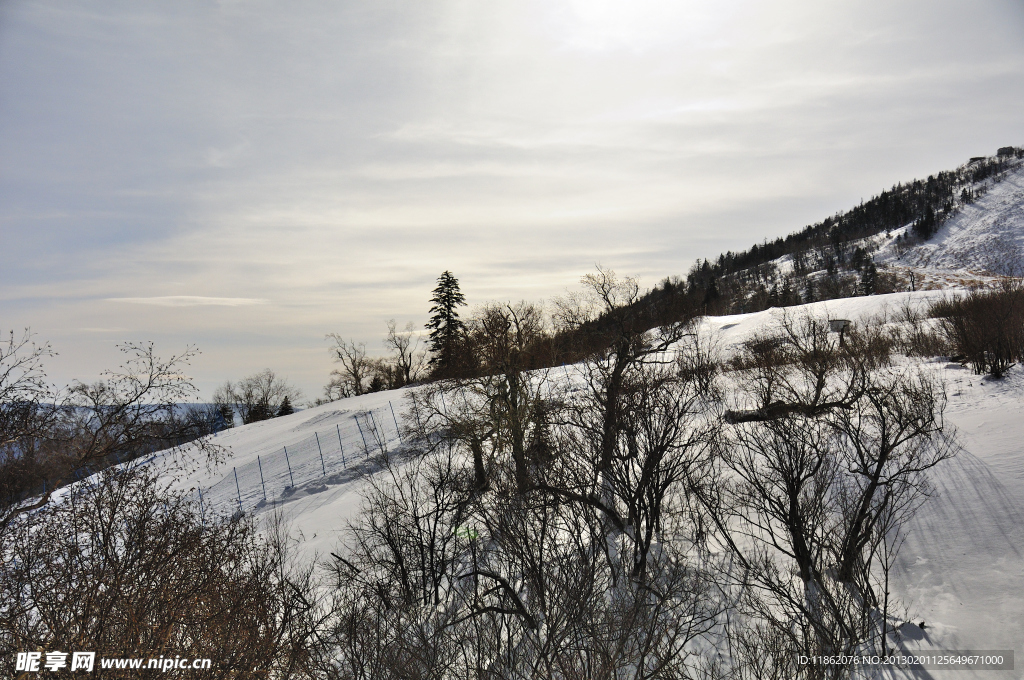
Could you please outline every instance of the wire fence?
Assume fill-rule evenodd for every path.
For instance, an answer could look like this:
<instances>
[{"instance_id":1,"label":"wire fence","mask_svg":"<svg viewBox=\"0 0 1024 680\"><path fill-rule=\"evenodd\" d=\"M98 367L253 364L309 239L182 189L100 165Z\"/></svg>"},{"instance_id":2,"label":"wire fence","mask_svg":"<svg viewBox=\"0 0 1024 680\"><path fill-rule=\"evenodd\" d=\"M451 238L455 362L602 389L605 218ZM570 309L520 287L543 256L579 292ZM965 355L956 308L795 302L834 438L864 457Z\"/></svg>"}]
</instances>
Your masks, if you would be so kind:
<instances>
[{"instance_id":1,"label":"wire fence","mask_svg":"<svg viewBox=\"0 0 1024 680\"><path fill-rule=\"evenodd\" d=\"M355 426L338 422L328 429L318 430L301 440L282 446L280 450L264 455L258 455L255 461L232 468L224 478L208 487L199 487L195 494L204 512L219 514L251 511L290 497L303 485L321 479L326 481L343 476L352 467L361 467L367 459L402 441L398 420L390 401L385 407L350 414Z\"/></svg>"}]
</instances>

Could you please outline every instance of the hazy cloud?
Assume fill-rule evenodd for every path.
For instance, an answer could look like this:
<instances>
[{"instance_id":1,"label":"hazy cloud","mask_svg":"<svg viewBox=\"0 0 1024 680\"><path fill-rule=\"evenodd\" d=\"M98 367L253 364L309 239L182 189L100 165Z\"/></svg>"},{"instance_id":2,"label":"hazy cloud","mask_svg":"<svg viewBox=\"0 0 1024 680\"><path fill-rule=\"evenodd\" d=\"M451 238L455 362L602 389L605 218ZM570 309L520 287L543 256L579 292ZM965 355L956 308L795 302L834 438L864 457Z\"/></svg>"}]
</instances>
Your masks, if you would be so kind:
<instances>
[{"instance_id":1,"label":"hazy cloud","mask_svg":"<svg viewBox=\"0 0 1024 680\"><path fill-rule=\"evenodd\" d=\"M269 300L252 298L232 298L177 295L179 296L138 297L106 298L107 302L114 302L173 307L206 306L223 306L232 307L254 305L269 304Z\"/></svg>"}]
</instances>

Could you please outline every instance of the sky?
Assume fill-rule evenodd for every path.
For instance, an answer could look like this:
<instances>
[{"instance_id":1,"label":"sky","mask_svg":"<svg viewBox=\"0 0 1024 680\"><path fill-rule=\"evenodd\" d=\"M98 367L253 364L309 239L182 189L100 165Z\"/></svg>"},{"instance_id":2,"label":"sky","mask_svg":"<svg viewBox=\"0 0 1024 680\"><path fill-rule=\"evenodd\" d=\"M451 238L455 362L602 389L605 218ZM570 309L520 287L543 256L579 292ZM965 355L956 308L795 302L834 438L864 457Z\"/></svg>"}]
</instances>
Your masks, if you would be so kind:
<instances>
[{"instance_id":1,"label":"sky","mask_svg":"<svg viewBox=\"0 0 1024 680\"><path fill-rule=\"evenodd\" d=\"M164 357L194 344L202 353L187 369L206 398L218 384L270 367L316 399L332 370L326 333L352 338L381 355L387 319L425 324L431 291L441 271L454 272L471 307L491 301L549 300L571 288L598 263L654 287L665 276L684 275L694 261L790 233L901 182L953 167L1005 145L1024 145L1024 5L1017 0L841 0L825 3L784 0L488 0L285 2L223 0L46 2L0 0L0 329L30 329L60 354L47 364L53 381L92 380L119 362L117 343L151 340Z\"/></svg>"}]
</instances>

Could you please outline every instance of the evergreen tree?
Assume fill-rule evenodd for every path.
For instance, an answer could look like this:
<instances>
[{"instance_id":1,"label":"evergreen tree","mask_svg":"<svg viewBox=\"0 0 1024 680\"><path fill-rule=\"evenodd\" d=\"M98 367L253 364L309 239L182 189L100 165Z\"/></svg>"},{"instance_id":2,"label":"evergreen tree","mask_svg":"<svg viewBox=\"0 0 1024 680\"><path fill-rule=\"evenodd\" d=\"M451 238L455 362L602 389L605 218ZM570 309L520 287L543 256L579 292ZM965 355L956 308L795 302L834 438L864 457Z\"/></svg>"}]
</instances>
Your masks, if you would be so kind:
<instances>
[{"instance_id":1,"label":"evergreen tree","mask_svg":"<svg viewBox=\"0 0 1024 680\"><path fill-rule=\"evenodd\" d=\"M851 268L859 272L866 266L869 261L867 254L863 248L858 245L852 254L850 262Z\"/></svg>"},{"instance_id":2,"label":"evergreen tree","mask_svg":"<svg viewBox=\"0 0 1024 680\"><path fill-rule=\"evenodd\" d=\"M925 214L920 219L916 221L913 228L916 234L927 241L936 231L938 226L936 216L933 209L930 205L926 207Z\"/></svg>"},{"instance_id":3,"label":"evergreen tree","mask_svg":"<svg viewBox=\"0 0 1024 680\"><path fill-rule=\"evenodd\" d=\"M439 278L431 298L430 319L425 327L430 330L429 340L431 355L430 364L439 369L447 369L453 365L456 349L466 329L458 314L457 307L466 305L457 280L449 271L445 271Z\"/></svg>"},{"instance_id":4,"label":"evergreen tree","mask_svg":"<svg viewBox=\"0 0 1024 680\"><path fill-rule=\"evenodd\" d=\"M274 417L274 413L265 401L259 401L250 408L243 417L243 423L246 424L263 421Z\"/></svg>"},{"instance_id":5,"label":"evergreen tree","mask_svg":"<svg viewBox=\"0 0 1024 680\"><path fill-rule=\"evenodd\" d=\"M294 409L292 405L288 396L285 396L276 413L277 417L288 415L294 413Z\"/></svg>"},{"instance_id":6,"label":"evergreen tree","mask_svg":"<svg viewBox=\"0 0 1024 680\"><path fill-rule=\"evenodd\" d=\"M878 281L876 265L871 260L863 267L860 280L860 286L862 295L872 295L876 293Z\"/></svg>"},{"instance_id":7,"label":"evergreen tree","mask_svg":"<svg viewBox=\"0 0 1024 680\"><path fill-rule=\"evenodd\" d=\"M811 303L816 301L815 289L812 281L808 280L806 286L803 297L803 303Z\"/></svg>"},{"instance_id":8,"label":"evergreen tree","mask_svg":"<svg viewBox=\"0 0 1024 680\"><path fill-rule=\"evenodd\" d=\"M234 427L234 410L229 404L221 404L216 406L215 427L214 431L218 431L229 428Z\"/></svg>"}]
</instances>

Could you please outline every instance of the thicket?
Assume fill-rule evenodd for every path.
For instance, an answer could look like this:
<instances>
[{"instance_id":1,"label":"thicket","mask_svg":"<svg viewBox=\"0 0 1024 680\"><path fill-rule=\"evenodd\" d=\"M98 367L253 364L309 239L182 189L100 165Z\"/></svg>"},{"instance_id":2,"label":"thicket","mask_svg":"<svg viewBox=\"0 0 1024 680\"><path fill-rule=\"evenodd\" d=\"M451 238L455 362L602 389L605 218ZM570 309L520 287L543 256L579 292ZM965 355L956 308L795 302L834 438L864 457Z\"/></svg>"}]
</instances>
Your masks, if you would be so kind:
<instances>
[{"instance_id":1,"label":"thicket","mask_svg":"<svg viewBox=\"0 0 1024 680\"><path fill-rule=\"evenodd\" d=\"M477 321L488 369L473 377L440 380L409 395L410 448L382 455L383 473L372 480L360 513L329 563L338 617L324 634L334 652L332 678L452 677L657 678L847 677L850 668L799 666L798 654L885 653L905 619L887 586L903 526L927 495L927 470L957 451L951 432L943 428L944 393L926 374L892 366L893 339L878 327L850 328L840 341L825 319L785 317L779 327L747 344L738 363L726 367L693 323L674 324L651 334L622 323L606 345L572 368L526 372L533 317L524 306L493 306ZM589 295L561 303L561 323L582 322L609 311L628 308L637 293L634 282L603 273L587 280Z\"/></svg>"},{"instance_id":2,"label":"thicket","mask_svg":"<svg viewBox=\"0 0 1024 680\"><path fill-rule=\"evenodd\" d=\"M142 465L108 469L90 483L75 484L58 500L33 513L21 514L0 531L0 655L11 665L18 651L95 651L94 677L164 677L161 670L103 670L99 660L104 657L212 659L210 670L174 670L184 678L268 678L317 677L311 670L313 644L319 623L313 569L296 564L289 556L289 540L280 529L260 532L254 519L239 516L229 519L205 517L195 502L164 489L164 483Z\"/></svg>"},{"instance_id":3,"label":"thicket","mask_svg":"<svg viewBox=\"0 0 1024 680\"><path fill-rule=\"evenodd\" d=\"M369 476L361 507L318 570L291 562L280 526L260 533L250 519L206 517L181 496L163 493L143 469L124 474L110 470L93 486L81 483L38 511L14 513L3 528L0 579L0 653L86 643L109 656L178 654L212 658L223 677L338 678L687 678L708 679L848 677L850 668L801 666L798 655L883 653L893 645L907 614L887 587L904 525L928 494L927 470L957 451L952 432L943 426L944 392L925 373L893 364L901 340L869 324L833 334L828 319L789 316L744 346L737 360L726 363L692 320L647 330L634 313L638 283L601 270L585 278L583 293L557 301L553 326L567 335L599 318L611 319L596 346L573 348L584 360L572 366L531 370L536 345L554 337L539 309L527 303L485 306L465 322L477 362L474 374L440 379L408 393L402 446L394 451L380 441L379 473Z\"/></svg>"},{"instance_id":4,"label":"thicket","mask_svg":"<svg viewBox=\"0 0 1024 680\"><path fill-rule=\"evenodd\" d=\"M988 374L998 378L1024 357L1024 289L1019 282L1008 281L998 290L977 290L935 304L931 309L930 314L939 319L941 329L952 350L952 359L971 365L976 374Z\"/></svg>"}]
</instances>

